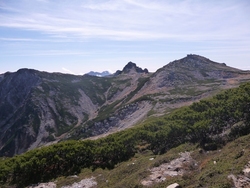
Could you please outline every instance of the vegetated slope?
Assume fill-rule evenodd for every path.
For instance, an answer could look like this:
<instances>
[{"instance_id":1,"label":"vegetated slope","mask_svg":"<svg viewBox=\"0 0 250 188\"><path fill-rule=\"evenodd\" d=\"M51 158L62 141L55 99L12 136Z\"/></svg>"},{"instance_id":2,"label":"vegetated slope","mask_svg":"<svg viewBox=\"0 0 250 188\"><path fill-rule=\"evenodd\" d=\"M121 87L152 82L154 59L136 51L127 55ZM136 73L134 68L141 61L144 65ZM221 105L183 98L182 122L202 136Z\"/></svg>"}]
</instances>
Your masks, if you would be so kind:
<instances>
[{"instance_id":1,"label":"vegetated slope","mask_svg":"<svg viewBox=\"0 0 250 188\"><path fill-rule=\"evenodd\" d=\"M223 89L235 87L241 83L250 80L250 72L240 70L227 66L223 63L216 63L204 57L196 55L187 55L187 57L170 63L157 71L148 77L139 77L137 87L133 92L122 92L125 97L120 101L115 102L100 109L100 112L96 119L82 126L80 126L78 130L70 135L74 138L85 138L99 135L103 133L108 134L131 126L136 118L137 117L141 117L140 119L153 115L158 116L162 115L182 106L189 105L203 98L213 95ZM147 70L139 68L133 63L129 62L122 71L118 71L114 74L128 79L132 76L138 75L137 72L142 72L147 73ZM124 104L128 104L123 108L117 108L117 103ZM117 120L117 116L120 121L122 118L122 122Z\"/></svg>"},{"instance_id":2,"label":"vegetated slope","mask_svg":"<svg viewBox=\"0 0 250 188\"><path fill-rule=\"evenodd\" d=\"M57 73L51 73L41 72L34 70L26 69L22 69L14 73L7 73L1 75L0 86L0 96L1 100L0 107L0 156L11 156L15 154L19 154L47 143L64 139L72 129L77 127L98 116L101 118L103 111L111 106L119 108L119 102L123 100L126 95L136 89L139 78L147 75L137 74L129 76L122 76L101 78L87 75L79 76ZM123 105L127 104L124 101Z\"/></svg>"},{"instance_id":3,"label":"vegetated slope","mask_svg":"<svg viewBox=\"0 0 250 188\"><path fill-rule=\"evenodd\" d=\"M250 133L250 83L246 83L237 88L227 90L219 94L212 98L195 103L188 107L184 107L160 118L155 118L142 123L136 127L119 132L98 140L72 141L67 141L46 147L33 150L21 155L1 160L0 165L0 181L4 184L16 184L20 187L34 183L47 181L60 176L70 175L78 173L84 168L89 168L93 170L100 168L107 168L112 169L117 164L132 158L135 154L148 150L152 151L154 155L162 154L184 143L192 143L197 144L205 150L215 150L222 147L226 144L242 136ZM211 183L211 176L204 173L197 181L207 186ZM216 179L218 187L226 181L221 183L219 179ZM228 172L228 167L221 172Z\"/></svg>"},{"instance_id":4,"label":"vegetated slope","mask_svg":"<svg viewBox=\"0 0 250 188\"><path fill-rule=\"evenodd\" d=\"M241 82L245 82L250 79L250 75L248 71L243 71L229 67L223 64L213 62L206 58L195 55L188 55L187 57L170 63L154 73L148 73L147 69L142 69L138 67L134 63L130 62L124 67L122 71L117 71L114 75L107 77L98 77L86 75L82 76L69 75L65 74L40 72L35 70L22 69L14 73L7 73L0 76L0 156L12 156L37 147L67 139L82 139L95 136L105 135L128 128L152 115L158 116L170 112L174 109L190 104L203 98L211 95L225 88L234 87L238 86Z\"/></svg>"},{"instance_id":5,"label":"vegetated slope","mask_svg":"<svg viewBox=\"0 0 250 188\"><path fill-rule=\"evenodd\" d=\"M59 177L54 182L58 187L65 186L65 185L70 186L91 177L93 183L98 185L95 187L108 188L138 187L165 188L172 184L177 183L182 187L188 188L201 187L223 187L227 188L238 187L249 187L250 183L249 176L243 174L243 170L246 170L246 166L249 162L250 149L249 148L250 134L248 134L228 143L222 148L212 151L205 151L201 149L195 144L186 143L172 149L161 155L155 155L150 151L146 150L136 154L130 160L119 163L114 169L103 169L99 168L94 171L90 169L85 169L77 176ZM143 186L146 178L154 182L148 186ZM239 183L234 184L231 177L235 177ZM191 154L189 158L183 158L183 154L187 154ZM249 171L249 166L247 170Z\"/></svg>"}]
</instances>

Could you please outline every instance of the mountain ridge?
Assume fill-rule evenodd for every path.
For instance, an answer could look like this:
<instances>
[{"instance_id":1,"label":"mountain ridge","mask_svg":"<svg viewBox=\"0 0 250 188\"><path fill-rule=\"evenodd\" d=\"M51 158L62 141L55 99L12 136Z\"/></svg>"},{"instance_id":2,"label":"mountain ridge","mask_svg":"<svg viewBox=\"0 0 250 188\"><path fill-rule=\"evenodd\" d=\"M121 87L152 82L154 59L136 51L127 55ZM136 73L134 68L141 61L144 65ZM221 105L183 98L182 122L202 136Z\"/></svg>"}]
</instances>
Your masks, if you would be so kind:
<instances>
[{"instance_id":1,"label":"mountain ridge","mask_svg":"<svg viewBox=\"0 0 250 188\"><path fill-rule=\"evenodd\" d=\"M95 140L73 141L73 140L62 142L46 147L39 148L11 158L3 158L0 161L0 181L3 186L23 187L40 182L54 181L53 186L64 186L81 181L84 187L85 184L86 177L91 177L91 184L100 187L140 187L148 184L152 187L165 187L176 182L182 187L248 187L250 184L249 177L249 156L250 152L249 147L250 132L249 125L250 116L248 112L250 108L250 83L245 83L236 88L226 90L208 99L204 99L189 106L183 107L161 117L157 117L149 119L130 129L113 134L101 139Z\"/></svg>"},{"instance_id":2,"label":"mountain ridge","mask_svg":"<svg viewBox=\"0 0 250 188\"><path fill-rule=\"evenodd\" d=\"M229 67L224 64L214 62L212 67L210 60L201 56L193 55L188 55L187 57L170 63L153 73L149 73L147 70L139 68L136 64L129 62L120 73L107 77L98 77L87 75L80 76L58 73L50 73L29 69L21 69L14 73L5 73L0 82L0 134L0 156L11 156L22 153L28 150L45 145L68 139L81 139L103 135L122 130L131 127L140 122L153 115L157 116L170 112L178 107L188 105L203 98L214 94L223 89L239 86L238 85L242 82L250 81L250 75L249 71L243 71Z\"/></svg>"}]
</instances>

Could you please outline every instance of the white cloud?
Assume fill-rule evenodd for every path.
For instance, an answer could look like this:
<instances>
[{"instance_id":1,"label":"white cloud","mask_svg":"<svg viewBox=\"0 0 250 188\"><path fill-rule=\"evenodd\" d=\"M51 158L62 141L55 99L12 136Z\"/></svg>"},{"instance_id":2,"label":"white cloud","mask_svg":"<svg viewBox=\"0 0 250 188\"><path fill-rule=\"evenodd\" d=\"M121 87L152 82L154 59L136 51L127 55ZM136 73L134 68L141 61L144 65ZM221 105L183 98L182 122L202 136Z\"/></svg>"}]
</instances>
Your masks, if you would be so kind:
<instances>
[{"instance_id":1,"label":"white cloud","mask_svg":"<svg viewBox=\"0 0 250 188\"><path fill-rule=\"evenodd\" d=\"M35 39L25 38L8 38L0 37L0 41L21 41L26 42L37 41Z\"/></svg>"},{"instance_id":2,"label":"white cloud","mask_svg":"<svg viewBox=\"0 0 250 188\"><path fill-rule=\"evenodd\" d=\"M64 73L75 74L74 72L66 68L62 67L62 69Z\"/></svg>"},{"instance_id":3,"label":"white cloud","mask_svg":"<svg viewBox=\"0 0 250 188\"><path fill-rule=\"evenodd\" d=\"M83 72L87 69L101 71L106 69L108 62L113 61L108 67L113 70L121 69L125 63L131 60L142 64L147 61L153 68L160 68L154 64L159 61L163 64L189 53L201 53L211 59L217 55L222 62L245 62L247 67L249 58L250 40L250 24L249 19L250 5L247 1L208 1L186 0L175 1L159 0L155 1L147 0L87 0L83 1L79 0L32 0L0 1L0 46L1 52L0 57L6 62L37 62L66 62L57 66L61 70L70 74L79 72L71 67L73 61L79 66L84 62ZM94 61L98 65L90 68ZM60 67L69 67L73 70L64 69ZM237 60L241 57L241 61Z\"/></svg>"},{"instance_id":4,"label":"white cloud","mask_svg":"<svg viewBox=\"0 0 250 188\"><path fill-rule=\"evenodd\" d=\"M48 0L37 0L38 2L47 3L50 1Z\"/></svg>"},{"instance_id":5,"label":"white cloud","mask_svg":"<svg viewBox=\"0 0 250 188\"><path fill-rule=\"evenodd\" d=\"M39 6L40 0L29 2L29 9L26 8L24 0L19 0L23 3L15 3L11 5L1 5L6 10L10 11L5 14L0 12L1 27L9 27L27 30L33 30L53 36L60 36L79 39L100 38L118 40L148 40L163 39L186 40L204 40L240 38L247 38L250 26L246 22L244 4L231 4L223 1L222 3L200 2L191 0L185 1L141 1L137 0L109 1L98 2L94 1L69 1L71 2L63 1L49 1L44 5ZM9 6L13 6L12 10ZM235 23L237 27L234 27Z\"/></svg>"}]
</instances>

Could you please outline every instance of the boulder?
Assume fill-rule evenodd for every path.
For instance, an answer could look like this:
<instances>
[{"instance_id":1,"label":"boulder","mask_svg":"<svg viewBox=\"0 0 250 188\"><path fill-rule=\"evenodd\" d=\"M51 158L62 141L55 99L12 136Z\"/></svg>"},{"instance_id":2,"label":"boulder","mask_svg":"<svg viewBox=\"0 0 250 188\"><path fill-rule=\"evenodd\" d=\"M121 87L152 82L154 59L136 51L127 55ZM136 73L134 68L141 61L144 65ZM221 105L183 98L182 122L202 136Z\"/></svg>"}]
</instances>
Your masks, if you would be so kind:
<instances>
[{"instance_id":1,"label":"boulder","mask_svg":"<svg viewBox=\"0 0 250 188\"><path fill-rule=\"evenodd\" d=\"M249 178L250 178L250 168L245 168L243 171L245 176Z\"/></svg>"},{"instance_id":2,"label":"boulder","mask_svg":"<svg viewBox=\"0 0 250 188\"><path fill-rule=\"evenodd\" d=\"M177 183L173 183L175 184L172 184L166 187L169 188L180 188L180 185Z\"/></svg>"}]
</instances>

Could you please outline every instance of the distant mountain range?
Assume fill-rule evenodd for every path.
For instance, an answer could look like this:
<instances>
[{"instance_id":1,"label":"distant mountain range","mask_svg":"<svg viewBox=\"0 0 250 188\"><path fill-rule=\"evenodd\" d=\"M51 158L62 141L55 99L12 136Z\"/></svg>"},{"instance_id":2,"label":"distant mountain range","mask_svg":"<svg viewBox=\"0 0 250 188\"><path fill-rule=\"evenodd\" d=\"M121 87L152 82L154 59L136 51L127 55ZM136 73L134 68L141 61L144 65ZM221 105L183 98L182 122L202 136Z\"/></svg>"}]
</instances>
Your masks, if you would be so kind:
<instances>
[{"instance_id":1,"label":"distant mountain range","mask_svg":"<svg viewBox=\"0 0 250 188\"><path fill-rule=\"evenodd\" d=\"M121 70L112 75L107 71L100 73L91 72L85 75L80 76L58 73L50 73L29 69L21 69L13 73L8 72L0 76L0 156L12 156L45 145L68 139L81 139L91 137L98 137L131 127L150 116L157 116L162 115L182 106L187 105L206 97L213 95L223 89L237 87L240 83L250 81L250 72L241 70L226 66L226 64L214 62L204 57L197 55L187 55L186 57L172 62L152 73L145 69L139 67L134 63L130 62Z\"/></svg>"},{"instance_id":2,"label":"distant mountain range","mask_svg":"<svg viewBox=\"0 0 250 188\"><path fill-rule=\"evenodd\" d=\"M103 77L111 75L111 74L113 74L108 71L98 72L90 71L89 73L85 73L88 75L100 77Z\"/></svg>"},{"instance_id":3,"label":"distant mountain range","mask_svg":"<svg viewBox=\"0 0 250 188\"><path fill-rule=\"evenodd\" d=\"M88 73L85 74L88 75L100 77L110 76L112 75L116 76L121 74L138 73L149 73L148 69L147 68L143 69L139 67L134 63L130 61L123 69L124 70L118 70L113 74L108 71L98 72L91 71Z\"/></svg>"}]
</instances>

